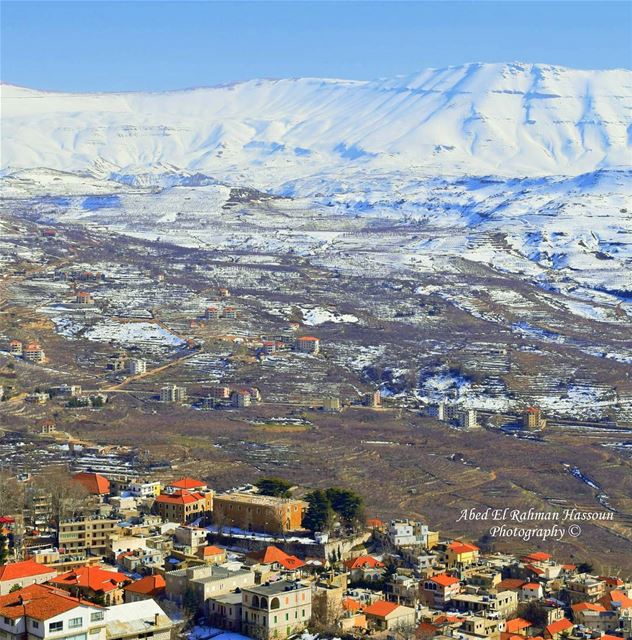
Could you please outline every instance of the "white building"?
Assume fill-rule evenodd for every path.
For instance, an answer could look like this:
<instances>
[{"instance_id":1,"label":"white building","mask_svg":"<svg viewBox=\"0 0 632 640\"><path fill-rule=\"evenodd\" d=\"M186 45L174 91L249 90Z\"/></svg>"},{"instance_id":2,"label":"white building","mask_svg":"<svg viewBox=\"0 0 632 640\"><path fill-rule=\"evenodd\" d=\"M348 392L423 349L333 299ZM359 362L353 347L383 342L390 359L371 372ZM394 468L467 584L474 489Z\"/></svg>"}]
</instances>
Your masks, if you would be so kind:
<instances>
[{"instance_id":1,"label":"white building","mask_svg":"<svg viewBox=\"0 0 632 640\"><path fill-rule=\"evenodd\" d=\"M0 636L6 640L42 639L49 640L60 638L90 638L90 640L106 640L105 609L99 606L50 589L42 585L33 585L0 597Z\"/></svg>"},{"instance_id":2,"label":"white building","mask_svg":"<svg viewBox=\"0 0 632 640\"><path fill-rule=\"evenodd\" d=\"M419 545L426 546L428 541L428 526L417 521L411 520L394 520L390 522L387 534L390 542L395 546L412 546Z\"/></svg>"},{"instance_id":3,"label":"white building","mask_svg":"<svg viewBox=\"0 0 632 640\"><path fill-rule=\"evenodd\" d=\"M145 360L141 359L133 359L129 361L129 373L133 375L142 374L146 373L147 369L147 364Z\"/></svg>"},{"instance_id":4,"label":"white building","mask_svg":"<svg viewBox=\"0 0 632 640\"><path fill-rule=\"evenodd\" d=\"M186 389L172 384L173 385L167 385L161 388L160 397L161 402L175 403L183 402L187 399Z\"/></svg>"},{"instance_id":5,"label":"white building","mask_svg":"<svg viewBox=\"0 0 632 640\"><path fill-rule=\"evenodd\" d=\"M145 482L137 480L135 481L131 481L128 486L128 490L131 495L138 498L146 498L157 497L161 491L161 483L157 481L152 482L146 481Z\"/></svg>"},{"instance_id":6,"label":"white building","mask_svg":"<svg viewBox=\"0 0 632 640\"><path fill-rule=\"evenodd\" d=\"M106 633L107 640L134 640L142 638L152 638L152 640L170 640L173 624L167 615L153 599L142 600L142 601L126 603L110 607L105 611Z\"/></svg>"},{"instance_id":7,"label":"white building","mask_svg":"<svg viewBox=\"0 0 632 640\"><path fill-rule=\"evenodd\" d=\"M462 428L467 429L475 429L479 427L477 420L477 413L475 409L468 409L461 412L459 416L459 423Z\"/></svg>"}]
</instances>

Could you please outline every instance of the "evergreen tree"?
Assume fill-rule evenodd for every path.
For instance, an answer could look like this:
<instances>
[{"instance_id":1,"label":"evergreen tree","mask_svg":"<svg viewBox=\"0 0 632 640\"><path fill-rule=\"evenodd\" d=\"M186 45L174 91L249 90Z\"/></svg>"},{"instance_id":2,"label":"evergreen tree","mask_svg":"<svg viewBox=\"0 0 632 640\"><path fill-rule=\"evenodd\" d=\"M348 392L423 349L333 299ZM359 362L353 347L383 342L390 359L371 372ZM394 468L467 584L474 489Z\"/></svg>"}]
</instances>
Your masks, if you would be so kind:
<instances>
[{"instance_id":1,"label":"evergreen tree","mask_svg":"<svg viewBox=\"0 0 632 640\"><path fill-rule=\"evenodd\" d=\"M308 509L303 519L303 526L312 531L325 531L331 528L334 518L334 511L325 491L321 490L315 490L306 496L305 499L309 505Z\"/></svg>"}]
</instances>

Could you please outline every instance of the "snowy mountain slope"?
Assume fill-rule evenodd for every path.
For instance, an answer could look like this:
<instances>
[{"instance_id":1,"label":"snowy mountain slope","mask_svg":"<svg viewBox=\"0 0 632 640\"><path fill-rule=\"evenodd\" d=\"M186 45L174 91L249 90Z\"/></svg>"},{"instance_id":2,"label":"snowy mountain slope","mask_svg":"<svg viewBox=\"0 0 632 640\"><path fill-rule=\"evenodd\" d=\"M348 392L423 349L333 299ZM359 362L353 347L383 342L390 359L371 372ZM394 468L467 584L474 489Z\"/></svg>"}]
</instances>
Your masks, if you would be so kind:
<instances>
[{"instance_id":1,"label":"snowy mountain slope","mask_svg":"<svg viewBox=\"0 0 632 640\"><path fill-rule=\"evenodd\" d=\"M536 64L470 64L390 79L367 81L315 79L259 80L211 88L159 93L82 94L51 93L3 85L2 90L2 172L41 167L73 172L88 171L99 177L182 172L210 174L268 188L298 177L316 174L324 169L365 167L367 171L405 171L425 173L521 175L582 174L596 169L629 166L632 153L632 72L626 70L584 71Z\"/></svg>"}]
</instances>

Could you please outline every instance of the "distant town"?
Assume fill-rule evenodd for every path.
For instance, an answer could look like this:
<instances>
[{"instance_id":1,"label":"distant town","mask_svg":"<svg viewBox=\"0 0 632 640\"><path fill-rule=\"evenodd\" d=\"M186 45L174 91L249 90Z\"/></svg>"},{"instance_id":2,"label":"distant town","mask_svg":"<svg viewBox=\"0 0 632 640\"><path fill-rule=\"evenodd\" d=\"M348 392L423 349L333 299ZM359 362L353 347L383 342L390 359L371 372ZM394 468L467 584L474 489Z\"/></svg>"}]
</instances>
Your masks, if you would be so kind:
<instances>
[{"instance_id":1,"label":"distant town","mask_svg":"<svg viewBox=\"0 0 632 640\"><path fill-rule=\"evenodd\" d=\"M73 637L106 640L246 638L265 640L292 638L361 638L493 640L612 640L632 637L632 582L617 575L595 575L589 562L578 565L559 562L535 543L532 552L525 554L491 552L484 541L446 538L428 522L407 518L386 521L366 513L363 497L345 488L335 487L307 491L279 477L264 477L253 484L218 493L203 480L184 476L163 482L150 474L81 472L69 475L60 469L25 478L2 478L0 528L0 631L6 640L34 637L50 639Z\"/></svg>"}]
</instances>

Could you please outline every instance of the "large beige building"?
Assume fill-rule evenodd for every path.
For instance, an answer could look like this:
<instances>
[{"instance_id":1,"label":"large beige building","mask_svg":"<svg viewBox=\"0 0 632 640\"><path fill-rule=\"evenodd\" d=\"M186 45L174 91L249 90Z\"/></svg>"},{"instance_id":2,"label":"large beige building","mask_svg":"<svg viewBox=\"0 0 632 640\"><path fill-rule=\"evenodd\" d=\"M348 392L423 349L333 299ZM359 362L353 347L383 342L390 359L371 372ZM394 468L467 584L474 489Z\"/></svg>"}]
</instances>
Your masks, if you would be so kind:
<instances>
[{"instance_id":1,"label":"large beige building","mask_svg":"<svg viewBox=\"0 0 632 640\"><path fill-rule=\"evenodd\" d=\"M213 518L216 525L230 527L235 527L250 531L272 532L279 533L301 529L302 518L307 508L307 503L301 500L287 499L248 493L229 493L215 496L213 507Z\"/></svg>"},{"instance_id":2,"label":"large beige building","mask_svg":"<svg viewBox=\"0 0 632 640\"><path fill-rule=\"evenodd\" d=\"M297 582L291 582L283 580L271 584L242 588L242 633L258 640L267 640L271 639L282 640L295 633L303 631L311 619L312 599L312 591L310 586Z\"/></svg>"},{"instance_id":3,"label":"large beige building","mask_svg":"<svg viewBox=\"0 0 632 640\"><path fill-rule=\"evenodd\" d=\"M104 556L107 552L110 536L116 532L118 519L84 517L62 522L59 526L59 547L63 548L65 552L71 554L84 552L90 555Z\"/></svg>"}]
</instances>

